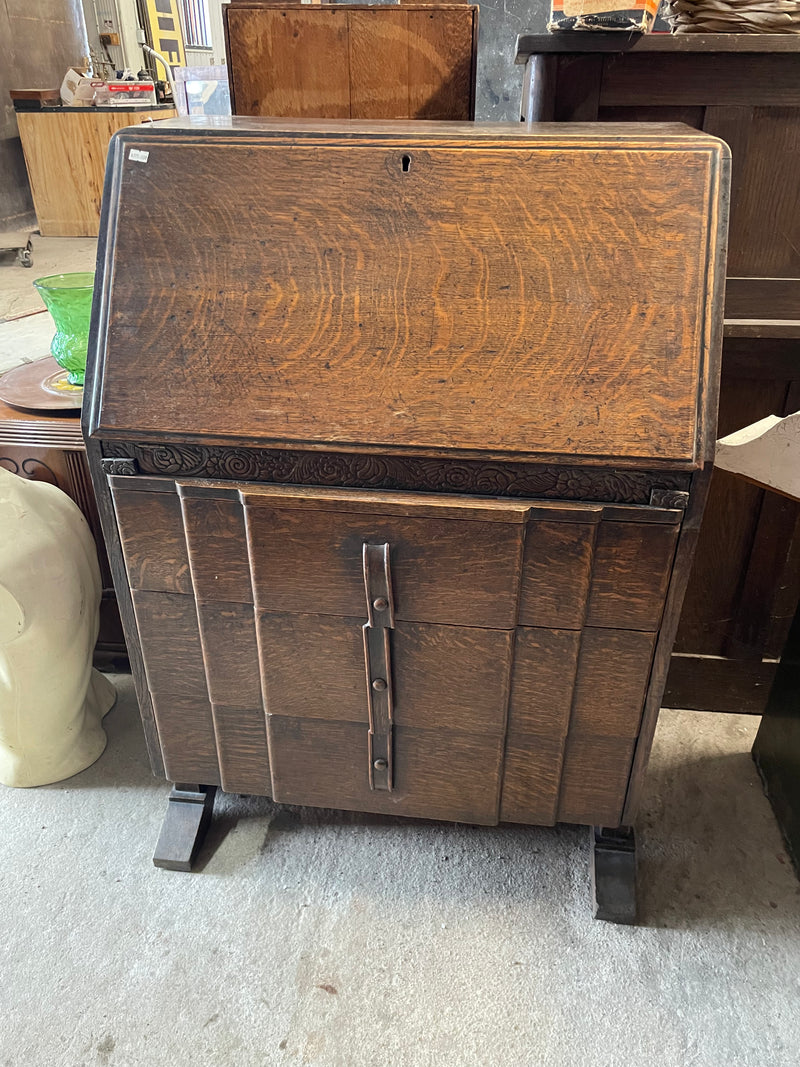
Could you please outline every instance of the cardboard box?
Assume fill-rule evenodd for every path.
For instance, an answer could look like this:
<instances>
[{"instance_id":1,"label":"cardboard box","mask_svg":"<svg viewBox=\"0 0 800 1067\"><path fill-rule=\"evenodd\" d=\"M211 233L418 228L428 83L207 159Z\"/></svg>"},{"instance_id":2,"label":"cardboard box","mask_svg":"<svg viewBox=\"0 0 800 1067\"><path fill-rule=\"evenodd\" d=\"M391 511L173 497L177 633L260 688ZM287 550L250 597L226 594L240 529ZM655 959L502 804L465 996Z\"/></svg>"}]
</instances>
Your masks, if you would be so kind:
<instances>
[{"instance_id":1,"label":"cardboard box","mask_svg":"<svg viewBox=\"0 0 800 1067\"><path fill-rule=\"evenodd\" d=\"M551 13L548 28L549 32L580 31L594 31L649 32L653 25L661 0L551 0Z\"/></svg>"}]
</instances>

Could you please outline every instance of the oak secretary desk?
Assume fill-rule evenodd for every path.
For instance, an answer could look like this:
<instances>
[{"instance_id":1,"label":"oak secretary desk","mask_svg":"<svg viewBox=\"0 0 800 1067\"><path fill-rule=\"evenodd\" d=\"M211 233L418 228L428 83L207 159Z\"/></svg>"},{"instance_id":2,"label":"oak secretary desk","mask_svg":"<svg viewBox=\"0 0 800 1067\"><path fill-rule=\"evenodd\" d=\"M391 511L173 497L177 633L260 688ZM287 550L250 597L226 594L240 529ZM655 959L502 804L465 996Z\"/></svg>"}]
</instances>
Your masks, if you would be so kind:
<instances>
[{"instance_id":1,"label":"oak secretary desk","mask_svg":"<svg viewBox=\"0 0 800 1067\"><path fill-rule=\"evenodd\" d=\"M709 476L715 433L729 157L724 143L679 125L506 125L238 120L173 121L115 136L107 169L84 427L154 771L175 783L154 861L187 870L211 813L215 789L269 796L280 802L484 824L572 822L592 826L597 914L622 921L633 919L633 840L631 831Z\"/></svg>"}]
</instances>

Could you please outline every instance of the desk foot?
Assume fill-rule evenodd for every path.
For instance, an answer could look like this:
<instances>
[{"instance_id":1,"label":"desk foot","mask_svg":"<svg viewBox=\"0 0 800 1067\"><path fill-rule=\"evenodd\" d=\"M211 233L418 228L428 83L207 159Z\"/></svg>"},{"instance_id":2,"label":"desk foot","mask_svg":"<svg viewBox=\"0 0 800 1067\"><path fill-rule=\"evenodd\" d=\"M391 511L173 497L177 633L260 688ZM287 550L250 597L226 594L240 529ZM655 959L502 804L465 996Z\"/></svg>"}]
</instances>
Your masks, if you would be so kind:
<instances>
[{"instance_id":1,"label":"desk foot","mask_svg":"<svg viewBox=\"0 0 800 1067\"><path fill-rule=\"evenodd\" d=\"M210 823L216 790L216 786L176 783L170 793L167 810L153 858L154 865L165 869L191 872L192 864Z\"/></svg>"},{"instance_id":2,"label":"desk foot","mask_svg":"<svg viewBox=\"0 0 800 1067\"><path fill-rule=\"evenodd\" d=\"M591 861L592 901L594 918L622 924L634 924L636 920L636 860L634 831L632 827L607 828L603 827L591 827L592 856Z\"/></svg>"}]
</instances>

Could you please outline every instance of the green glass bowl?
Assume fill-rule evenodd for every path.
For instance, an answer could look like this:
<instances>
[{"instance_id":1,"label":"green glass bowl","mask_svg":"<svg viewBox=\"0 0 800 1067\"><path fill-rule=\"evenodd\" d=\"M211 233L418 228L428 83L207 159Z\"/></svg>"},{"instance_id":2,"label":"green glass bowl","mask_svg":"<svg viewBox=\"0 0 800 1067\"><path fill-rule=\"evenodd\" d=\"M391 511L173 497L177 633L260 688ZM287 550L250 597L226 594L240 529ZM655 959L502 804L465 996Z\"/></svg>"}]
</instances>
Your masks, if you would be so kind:
<instances>
[{"instance_id":1,"label":"green glass bowl","mask_svg":"<svg viewBox=\"0 0 800 1067\"><path fill-rule=\"evenodd\" d=\"M51 343L50 351L57 363L68 372L69 384L80 386L84 385L94 278L94 272L74 272L54 275L37 279L33 283L43 300L55 323L56 332Z\"/></svg>"}]
</instances>

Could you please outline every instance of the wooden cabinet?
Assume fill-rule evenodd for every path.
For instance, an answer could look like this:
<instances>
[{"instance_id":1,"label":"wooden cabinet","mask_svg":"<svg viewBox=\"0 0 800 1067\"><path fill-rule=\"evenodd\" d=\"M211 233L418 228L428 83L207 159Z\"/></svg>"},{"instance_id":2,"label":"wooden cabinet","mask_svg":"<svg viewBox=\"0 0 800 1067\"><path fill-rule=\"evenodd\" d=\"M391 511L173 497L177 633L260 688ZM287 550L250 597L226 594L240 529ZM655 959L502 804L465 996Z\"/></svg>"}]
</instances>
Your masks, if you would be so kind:
<instances>
[{"instance_id":1,"label":"wooden cabinet","mask_svg":"<svg viewBox=\"0 0 800 1067\"><path fill-rule=\"evenodd\" d=\"M792 35L744 34L625 35L593 34L522 35L517 41L517 62L526 63L522 115L532 121L603 122L681 121L725 140L731 148L733 170L719 423L720 437L771 414L788 415L800 408L800 168L800 40ZM800 505L747 484L724 471L715 471L664 700L671 706L761 713L800 593Z\"/></svg>"},{"instance_id":2,"label":"wooden cabinet","mask_svg":"<svg viewBox=\"0 0 800 1067\"><path fill-rule=\"evenodd\" d=\"M462 4L406 4L395 6L281 4L262 0L235 0L224 7L227 54L234 114L250 116L380 119L466 120L474 118L479 7Z\"/></svg>"},{"instance_id":3,"label":"wooden cabinet","mask_svg":"<svg viewBox=\"0 0 800 1067\"><path fill-rule=\"evenodd\" d=\"M77 107L18 112L16 116L40 232L45 237L96 237L99 232L101 203L106 157L110 140L115 132L131 125L175 117L174 108L162 105L154 108Z\"/></svg>"},{"instance_id":4,"label":"wooden cabinet","mask_svg":"<svg viewBox=\"0 0 800 1067\"><path fill-rule=\"evenodd\" d=\"M102 276L84 423L124 612L154 767L180 786L173 805L194 804L199 828L210 787L267 795L284 802L486 824L575 822L616 828L633 818L657 714L679 606L702 508L713 441L719 342L718 250L724 231L727 155L722 143L681 128L526 130L520 127L268 123L235 119L228 125L171 125L117 138L108 216L114 227ZM176 167L206 190L202 212L161 193ZM158 862L187 865L194 844L168 820ZM140 272L150 213L168 236ZM642 181L650 190L648 201L631 201L630 185Z\"/></svg>"}]
</instances>

